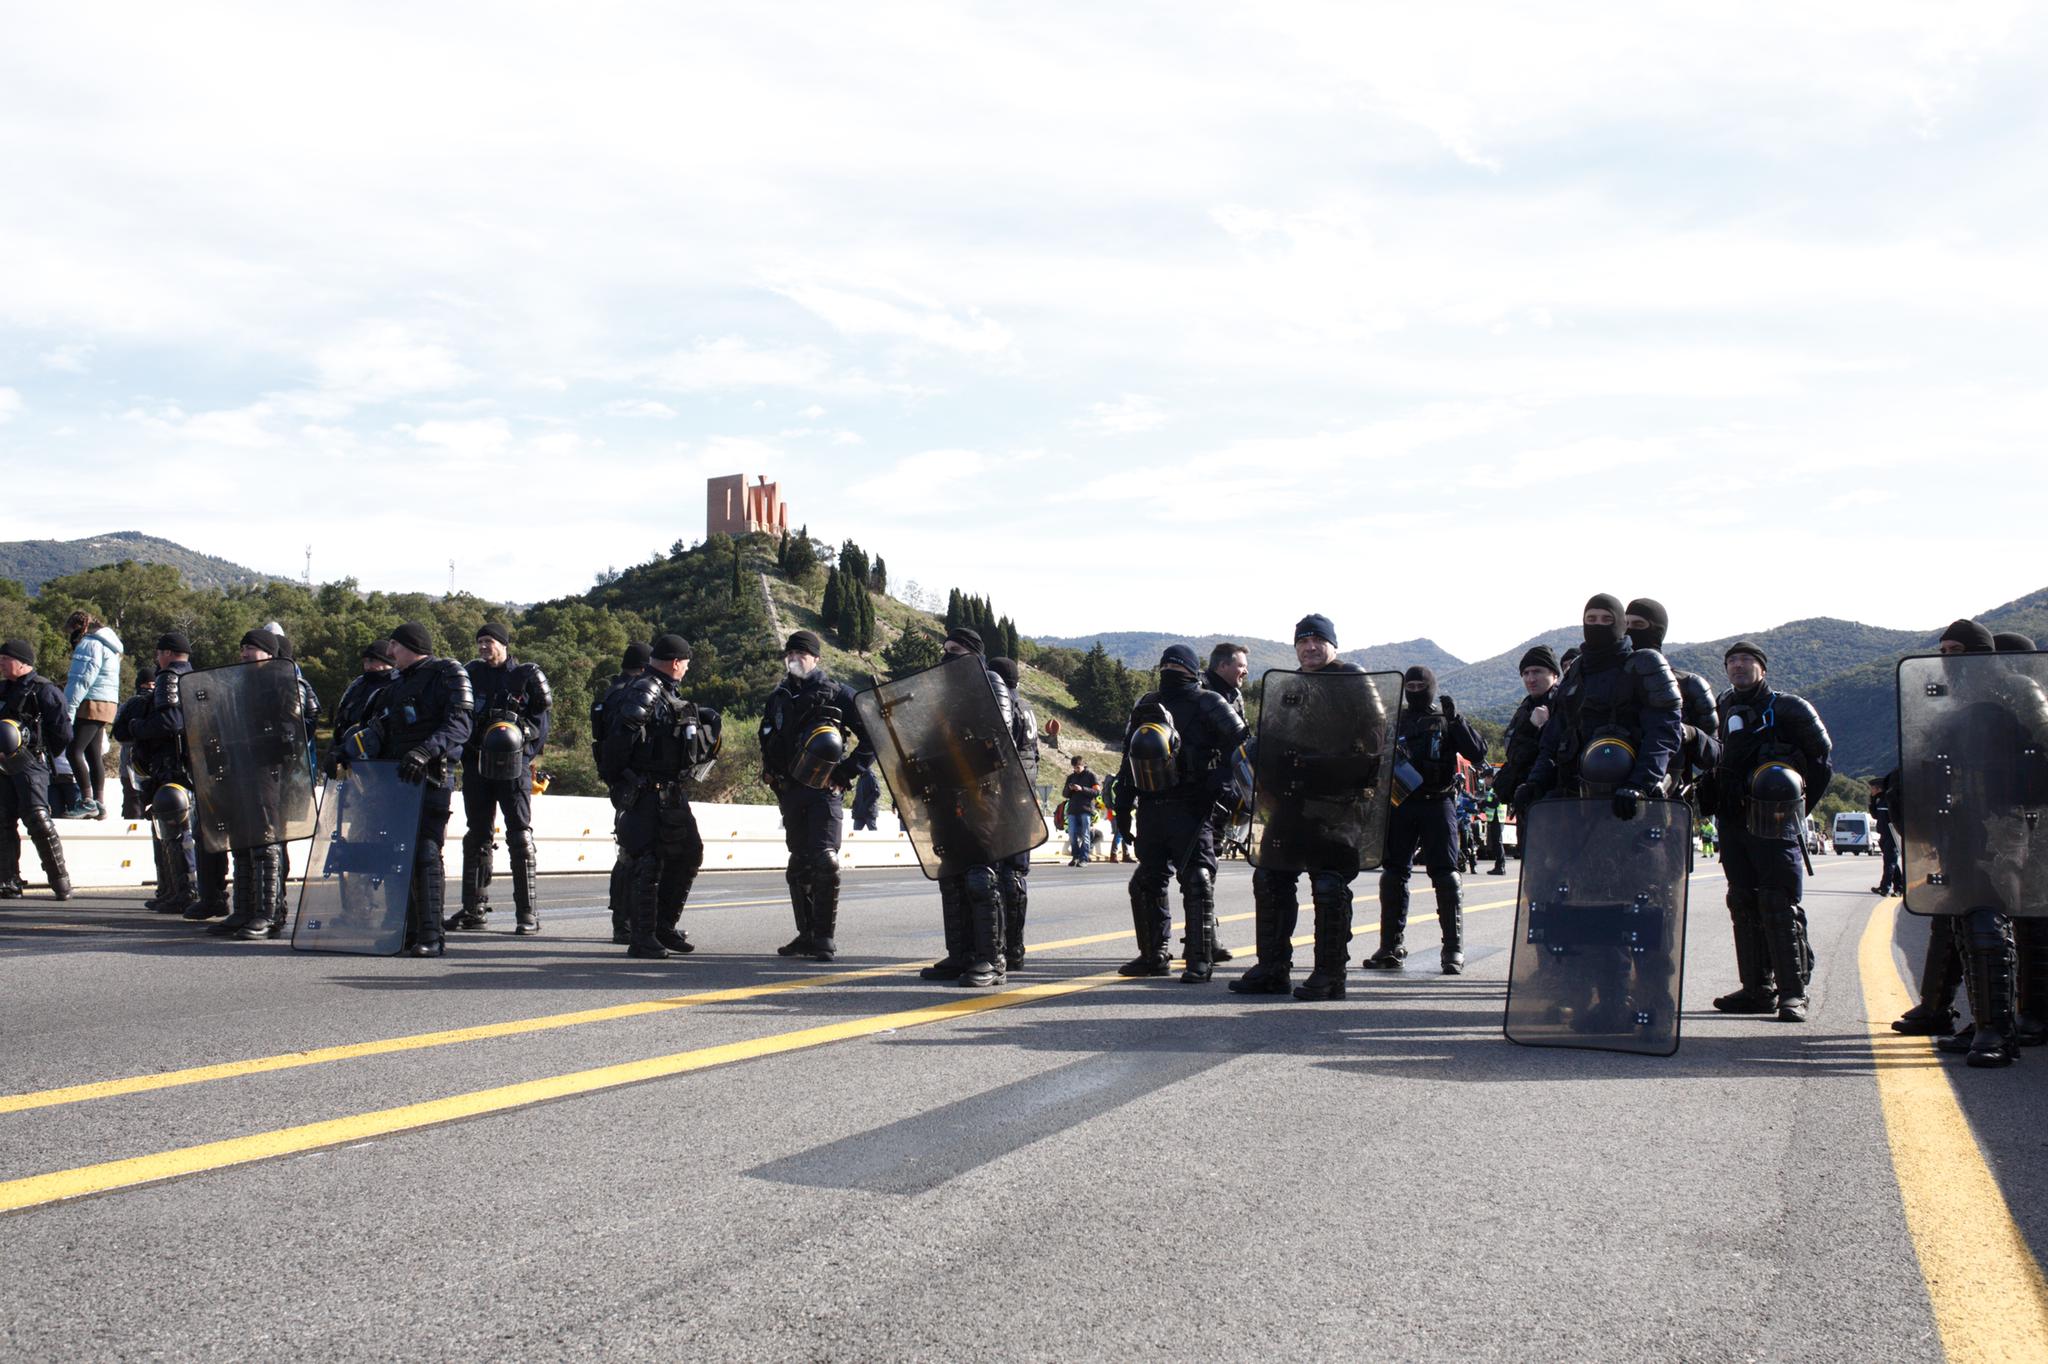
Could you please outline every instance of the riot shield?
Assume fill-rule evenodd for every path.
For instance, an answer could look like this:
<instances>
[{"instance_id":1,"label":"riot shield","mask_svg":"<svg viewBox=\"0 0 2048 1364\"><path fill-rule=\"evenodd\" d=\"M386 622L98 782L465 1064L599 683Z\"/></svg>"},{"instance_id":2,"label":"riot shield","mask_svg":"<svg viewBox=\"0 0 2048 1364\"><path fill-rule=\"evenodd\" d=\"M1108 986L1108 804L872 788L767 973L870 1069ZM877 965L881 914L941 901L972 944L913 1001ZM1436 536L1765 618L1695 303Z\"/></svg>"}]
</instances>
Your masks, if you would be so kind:
<instances>
[{"instance_id":1,"label":"riot shield","mask_svg":"<svg viewBox=\"0 0 2048 1364\"><path fill-rule=\"evenodd\" d=\"M1534 804L1521 820L1522 863L1504 1023L1504 1035L1518 1044L1671 1055L1678 1049L1692 812L1683 801L1644 800L1634 820L1617 819L1609 799L1549 799Z\"/></svg>"},{"instance_id":2,"label":"riot shield","mask_svg":"<svg viewBox=\"0 0 2048 1364\"><path fill-rule=\"evenodd\" d=\"M1393 748L1389 717L1399 713L1402 673L1268 670L1263 676L1261 709L1253 759L1254 785L1248 857L1256 868L1286 871L1374 869L1381 864L1391 803Z\"/></svg>"},{"instance_id":3,"label":"riot shield","mask_svg":"<svg viewBox=\"0 0 2048 1364\"><path fill-rule=\"evenodd\" d=\"M195 804L195 835L206 852L223 852L307 838L314 827L314 789L297 673L290 661L270 660L192 672L182 680L181 697Z\"/></svg>"},{"instance_id":4,"label":"riot shield","mask_svg":"<svg viewBox=\"0 0 2048 1364\"><path fill-rule=\"evenodd\" d=\"M1051 835L979 657L962 655L857 695L856 708L926 877L936 880L1036 848Z\"/></svg>"},{"instance_id":5,"label":"riot shield","mask_svg":"<svg viewBox=\"0 0 2048 1364\"><path fill-rule=\"evenodd\" d=\"M352 763L343 776L325 783L292 937L293 949L372 955L397 955L404 947L407 907L425 787L399 780L396 762Z\"/></svg>"},{"instance_id":6,"label":"riot shield","mask_svg":"<svg viewBox=\"0 0 2048 1364\"><path fill-rule=\"evenodd\" d=\"M1891 795L1902 824L1906 906L1921 915L1955 915L1983 907L2022 917L2048 917L2048 720L2048 654L1967 654L1902 659L1897 674L1901 787Z\"/></svg>"}]
</instances>

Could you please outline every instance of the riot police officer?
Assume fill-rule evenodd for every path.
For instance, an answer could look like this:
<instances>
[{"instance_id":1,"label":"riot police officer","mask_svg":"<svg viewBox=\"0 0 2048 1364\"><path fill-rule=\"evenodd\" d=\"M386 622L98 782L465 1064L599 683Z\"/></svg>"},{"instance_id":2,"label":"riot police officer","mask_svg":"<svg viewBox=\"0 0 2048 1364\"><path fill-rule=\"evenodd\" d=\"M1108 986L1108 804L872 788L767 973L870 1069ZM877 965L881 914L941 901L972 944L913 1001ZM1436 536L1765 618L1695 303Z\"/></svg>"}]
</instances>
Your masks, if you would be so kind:
<instances>
[{"instance_id":1,"label":"riot police officer","mask_svg":"<svg viewBox=\"0 0 2048 1364\"><path fill-rule=\"evenodd\" d=\"M1527 779L1539 755L1541 734L1554 706L1562 670L1554 651L1547 645L1535 645L1525 652L1519 663L1519 674L1525 693L1507 725L1503 740L1505 756L1491 783L1496 812L1508 807L1516 790ZM1496 863L1490 874L1505 875L1505 839L1497 813L1494 825L1499 841L1494 850Z\"/></svg>"},{"instance_id":2,"label":"riot police officer","mask_svg":"<svg viewBox=\"0 0 2048 1364\"><path fill-rule=\"evenodd\" d=\"M1681 697L1682 742L1671 768L1672 794L1697 807L1695 788L1716 767L1719 720L1714 687L1702 675L1672 667ZM1626 606L1625 625L1635 650L1662 653L1669 626L1668 612L1659 601L1640 597Z\"/></svg>"},{"instance_id":3,"label":"riot police officer","mask_svg":"<svg viewBox=\"0 0 2048 1364\"><path fill-rule=\"evenodd\" d=\"M2048 919L2036 916L2014 916L2014 928L2017 953L2015 1040L2019 1046L2031 1047L2048 1044ZM1996 632L1993 637L1995 650L2002 653L2039 653L2035 639L2015 632ZM1894 836L1887 820L1889 809L1877 821L1888 860L1887 874L1897 876L1901 888L1904 881L1898 870ZM1877 788L1873 783L1873 813L1877 812Z\"/></svg>"},{"instance_id":4,"label":"riot police officer","mask_svg":"<svg viewBox=\"0 0 2048 1364\"><path fill-rule=\"evenodd\" d=\"M619 689L609 702L601 770L619 814L616 828L623 857L628 860L631 892L628 957L657 960L695 950L679 927L680 916L703 861L703 843L688 800L689 784L707 774L721 744L721 714L685 700L676 687L688 670L692 648L680 635L662 634L653 643L645 672Z\"/></svg>"},{"instance_id":5,"label":"riot police officer","mask_svg":"<svg viewBox=\"0 0 2048 1364\"><path fill-rule=\"evenodd\" d=\"M60 840L48 806L52 755L63 751L71 742L72 728L62 689L36 671L36 652L31 641L16 639L0 643L0 899L21 897L19 825L26 825L55 899L68 900L72 889Z\"/></svg>"},{"instance_id":6,"label":"riot police officer","mask_svg":"<svg viewBox=\"0 0 2048 1364\"><path fill-rule=\"evenodd\" d=\"M361 724L367 715L372 698L393 678L394 663L386 640L378 639L366 645L361 652L361 669L358 675L350 680L335 708L333 716L333 737L336 742L330 745L327 769L331 776L342 763L338 741L341 735Z\"/></svg>"},{"instance_id":7,"label":"riot police officer","mask_svg":"<svg viewBox=\"0 0 2048 1364\"><path fill-rule=\"evenodd\" d=\"M1614 813L1624 820L1636 817L1641 799L1666 793L1670 767L1683 741L1682 698L1668 663L1657 651L1636 652L1626 632L1621 602L1611 594L1596 594L1581 612L1584 644L1564 673L1539 743L1539 753L1528 778L1517 787L1513 801L1518 810L1551 793L1612 798Z\"/></svg>"},{"instance_id":8,"label":"riot police officer","mask_svg":"<svg viewBox=\"0 0 2048 1364\"><path fill-rule=\"evenodd\" d=\"M1304 1000L1343 999L1352 923L1352 883L1359 871L1356 848L1346 857L1334 857L1309 871L1315 927L1314 967L1302 985L1291 989L1294 998ZM1234 992L1258 996L1290 994L1294 931L1298 920L1298 883L1301 873L1260 866L1254 871L1253 884L1258 959L1256 965L1228 987ZM1293 634L1297 659L1304 672L1363 673L1363 668L1337 657L1337 635L1332 621L1325 615L1311 614L1298 621Z\"/></svg>"},{"instance_id":9,"label":"riot police officer","mask_svg":"<svg viewBox=\"0 0 2048 1364\"><path fill-rule=\"evenodd\" d=\"M1207 668L1203 675L1203 686L1223 697L1241 722L1245 722L1244 686L1250 671L1247 648L1233 641L1221 641L1212 647ZM1225 849L1231 837L1235 818L1241 818L1251 798L1250 772L1244 752L1229 755L1234 772L1226 783L1213 818L1213 846L1220 851ZM1220 964L1234 960L1233 953L1219 942L1213 942L1213 963Z\"/></svg>"},{"instance_id":10,"label":"riot police officer","mask_svg":"<svg viewBox=\"0 0 2048 1364\"><path fill-rule=\"evenodd\" d=\"M1761 647L1739 640L1723 656L1730 687L1719 699L1719 752L1709 794L1721 833L1720 857L1726 872L1740 988L1713 1001L1716 1008L1729 1013L1776 1013L1780 1021L1804 1022L1813 961L1803 906L1805 820L1825 792L1832 773L1832 742L1816 711L1802 697L1772 691L1767 682L1767 660Z\"/></svg>"},{"instance_id":11,"label":"riot police officer","mask_svg":"<svg viewBox=\"0 0 2048 1364\"><path fill-rule=\"evenodd\" d=\"M1029 849L1006 858L996 866L997 888L1004 915L1004 957L1007 970L1019 968L1025 956L1024 932L1028 903L1028 882L1031 854ZM1019 688L1020 672L1017 661L1006 658L989 659L988 670L996 674L1010 691L1012 703L1011 732L1018 752L1023 762L1035 797L1038 789L1039 743L1036 717Z\"/></svg>"},{"instance_id":12,"label":"riot police officer","mask_svg":"<svg viewBox=\"0 0 2048 1364\"><path fill-rule=\"evenodd\" d=\"M156 913L177 913L196 921L227 915L227 854L197 848L194 834L192 784L184 742L183 679L192 672L189 640L180 632L167 632L156 640L157 673L148 707L131 721L129 732L136 744L143 781L142 803L149 812L156 851L159 890Z\"/></svg>"},{"instance_id":13,"label":"riot police officer","mask_svg":"<svg viewBox=\"0 0 2048 1364\"><path fill-rule=\"evenodd\" d=\"M636 642L628 645L623 653L620 670L591 705L589 717L593 763L601 771L603 764L603 746L609 730L610 717L619 697L628 686L643 675L651 658L650 646ZM632 860L620 844L608 883L608 903L614 945L630 944L631 886ZM615 812L614 835L617 844L619 817Z\"/></svg>"},{"instance_id":14,"label":"riot police officer","mask_svg":"<svg viewBox=\"0 0 2048 1364\"><path fill-rule=\"evenodd\" d=\"M1135 842L1138 861L1128 887L1139 954L1118 969L1123 976L1142 977L1167 975L1171 956L1168 881L1178 878L1186 922L1182 982L1205 983L1212 978L1214 960L1216 859L1214 813L1232 772L1229 761L1248 736L1244 722L1219 693L1202 688L1197 657L1190 647L1177 643L1166 648L1158 664L1159 688L1138 700L1127 724L1114 818L1128 828L1134 803L1143 815Z\"/></svg>"},{"instance_id":15,"label":"riot police officer","mask_svg":"<svg viewBox=\"0 0 2048 1364\"><path fill-rule=\"evenodd\" d=\"M445 894L444 842L460 755L472 729L474 702L468 673L451 659L434 657L432 635L421 622L405 622L392 632L388 648L397 666L392 680L373 697L363 727L363 750L368 757L397 759L399 779L424 786L408 907L406 951L415 957L440 956L444 949L442 908Z\"/></svg>"},{"instance_id":16,"label":"riot police officer","mask_svg":"<svg viewBox=\"0 0 2048 1364\"><path fill-rule=\"evenodd\" d=\"M823 643L814 632L800 628L786 639L784 654L785 675L765 701L759 737L764 778L776 796L789 856L786 872L797 936L778 949L778 954L830 961L836 953L836 922L841 883L842 798L846 790L873 759L855 711L853 689L830 678L822 664Z\"/></svg>"},{"instance_id":17,"label":"riot police officer","mask_svg":"<svg viewBox=\"0 0 2048 1364\"><path fill-rule=\"evenodd\" d=\"M535 853L531 822L531 765L544 746L550 725L551 692L547 677L537 665L520 662L509 653L509 632L504 625L490 621L478 629L475 639L479 657L465 665L475 706L470 735L462 754L462 794L467 826L463 841L461 912L447 920L447 927L473 931L484 928L489 910L486 889L492 877L495 819L502 813L513 876L517 935L528 935L540 931L534 900Z\"/></svg>"},{"instance_id":18,"label":"riot police officer","mask_svg":"<svg viewBox=\"0 0 2048 1364\"><path fill-rule=\"evenodd\" d=\"M1395 793L1401 797L1392 812L1380 880L1381 940L1378 949L1360 964L1374 970L1400 970L1406 956L1405 935L1414 858L1420 853L1433 886L1441 932L1440 969L1445 974L1462 974L1464 962L1462 947L1462 885L1458 869L1460 841L1455 782L1459 757L1477 763L1485 758L1485 743L1469 720L1458 715L1453 698L1438 692L1434 670L1417 664L1403 674L1403 707L1395 727Z\"/></svg>"},{"instance_id":19,"label":"riot police officer","mask_svg":"<svg viewBox=\"0 0 2048 1364\"><path fill-rule=\"evenodd\" d=\"M282 842L234 850L230 855L233 869L232 913L206 930L210 935L252 942L283 937L289 905L287 882L290 870L286 845ZM289 658L284 637L264 627L247 631L240 642L240 657L243 664ZM320 701L310 685L294 665L298 705L306 736L315 731L320 713Z\"/></svg>"},{"instance_id":20,"label":"riot police officer","mask_svg":"<svg viewBox=\"0 0 2048 1364\"><path fill-rule=\"evenodd\" d=\"M1002 984L1006 978L1007 962L1003 905L997 886L997 868L993 865L977 865L939 877L946 956L919 972L923 979L945 980L963 988L982 988ZM948 634L941 649L948 658L970 656L984 661L985 651L981 635L971 628L957 627ZM1014 715L1011 691L1002 677L984 664L981 670L996 701L1003 726L1014 734Z\"/></svg>"}]
</instances>

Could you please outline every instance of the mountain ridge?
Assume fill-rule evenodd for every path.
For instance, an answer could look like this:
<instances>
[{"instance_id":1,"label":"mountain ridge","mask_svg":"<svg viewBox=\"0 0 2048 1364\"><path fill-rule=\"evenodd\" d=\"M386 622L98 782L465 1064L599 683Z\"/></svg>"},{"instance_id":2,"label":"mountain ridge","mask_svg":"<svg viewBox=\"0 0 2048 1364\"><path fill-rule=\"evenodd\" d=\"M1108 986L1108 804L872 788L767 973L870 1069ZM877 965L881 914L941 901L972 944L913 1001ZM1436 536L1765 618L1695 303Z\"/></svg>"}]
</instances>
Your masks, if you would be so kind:
<instances>
[{"instance_id":1,"label":"mountain ridge","mask_svg":"<svg viewBox=\"0 0 2048 1364\"><path fill-rule=\"evenodd\" d=\"M259 585L288 575L266 573L132 529L69 540L28 540L0 542L0 575L21 582L31 597L40 595L42 585L54 579L127 560L172 566L193 588L222 588Z\"/></svg>"}]
</instances>

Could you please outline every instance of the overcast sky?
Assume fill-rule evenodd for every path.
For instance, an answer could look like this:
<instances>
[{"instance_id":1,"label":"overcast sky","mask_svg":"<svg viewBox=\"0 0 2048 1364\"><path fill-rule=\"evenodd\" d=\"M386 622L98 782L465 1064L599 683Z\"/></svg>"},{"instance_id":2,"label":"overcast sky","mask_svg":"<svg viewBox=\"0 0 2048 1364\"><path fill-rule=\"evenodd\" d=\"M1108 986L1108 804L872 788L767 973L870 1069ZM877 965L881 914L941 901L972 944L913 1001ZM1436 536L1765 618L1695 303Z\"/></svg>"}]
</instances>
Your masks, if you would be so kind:
<instances>
[{"instance_id":1,"label":"overcast sky","mask_svg":"<svg viewBox=\"0 0 2048 1364\"><path fill-rule=\"evenodd\" d=\"M367 587L444 589L524 602L584 589L597 571L703 535L704 477L744 471L777 477L814 533L880 551L897 581L985 592L1029 634L1143 628L1282 636L1304 610L1332 614L1348 647L1427 634L1468 659L1572 620L1591 591L1662 597L1683 640L1833 613L1889 626L1935 625L2048 585L2036 527L2048 482L2048 136L2048 22L2019 4L1518 5L1176 4L1147 5L10 6L0 66L0 540L140 529L268 570L358 577Z\"/></svg>"}]
</instances>

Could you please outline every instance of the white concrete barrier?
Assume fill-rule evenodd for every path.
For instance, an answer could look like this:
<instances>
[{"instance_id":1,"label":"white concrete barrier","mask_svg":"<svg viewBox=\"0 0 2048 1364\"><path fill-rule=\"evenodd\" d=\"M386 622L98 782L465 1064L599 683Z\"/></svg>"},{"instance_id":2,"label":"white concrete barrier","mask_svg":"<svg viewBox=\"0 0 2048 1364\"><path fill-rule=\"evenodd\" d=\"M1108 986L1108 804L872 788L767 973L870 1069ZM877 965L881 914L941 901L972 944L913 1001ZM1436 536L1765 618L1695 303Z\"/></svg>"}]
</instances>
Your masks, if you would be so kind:
<instances>
[{"instance_id":1,"label":"white concrete barrier","mask_svg":"<svg viewBox=\"0 0 2048 1364\"><path fill-rule=\"evenodd\" d=\"M607 874L615 862L611 805L601 797L541 796L532 805L538 870L543 874ZM104 821L58 820L71 878L78 887L138 886L154 882L155 870L148 830L145 822L110 818ZM788 861L780 816L776 806L692 803L705 847L704 870L780 870ZM900 830L852 831L849 818L842 845L843 863L850 868L901 867L916 870L918 863L907 838ZM446 859L451 875L458 870L463 819L459 796L448 833ZM42 887L41 866L24 837L22 863L25 885ZM1034 855L1034 862L1064 861L1064 835L1056 832ZM290 845L293 872L303 870L308 842ZM505 870L501 854L497 870L502 877ZM882 819L894 823L894 816L884 811Z\"/></svg>"}]
</instances>

